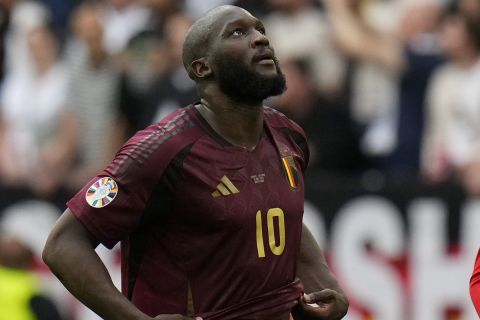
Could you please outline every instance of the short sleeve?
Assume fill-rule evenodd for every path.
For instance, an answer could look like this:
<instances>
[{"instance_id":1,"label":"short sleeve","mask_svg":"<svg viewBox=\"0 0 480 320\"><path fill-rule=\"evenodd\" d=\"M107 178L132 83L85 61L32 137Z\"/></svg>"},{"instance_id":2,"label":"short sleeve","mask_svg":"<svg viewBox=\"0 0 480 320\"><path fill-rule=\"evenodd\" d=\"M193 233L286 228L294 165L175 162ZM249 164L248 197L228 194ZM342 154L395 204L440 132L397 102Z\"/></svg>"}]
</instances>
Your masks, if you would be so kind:
<instances>
[{"instance_id":1,"label":"short sleeve","mask_svg":"<svg viewBox=\"0 0 480 320\"><path fill-rule=\"evenodd\" d=\"M116 243L124 238L135 229L138 224L146 205L146 199L140 195L149 191L147 190L141 191L142 187L136 179L132 179L128 182L104 170L101 174L95 177L88 183L71 199L66 204L73 213L102 244L111 249Z\"/></svg>"},{"instance_id":2,"label":"short sleeve","mask_svg":"<svg viewBox=\"0 0 480 320\"><path fill-rule=\"evenodd\" d=\"M474 267L470 281L470 295L474 306L476 310L480 317L480 249L477 253L477 254L475 262Z\"/></svg>"},{"instance_id":3,"label":"short sleeve","mask_svg":"<svg viewBox=\"0 0 480 320\"><path fill-rule=\"evenodd\" d=\"M120 150L110 165L103 171L88 182L67 204L69 208L73 213L101 243L110 249L119 241L123 239L137 227L144 211L152 190L161 175L161 171L156 175L152 175L151 170L152 164L159 161L151 156L147 162L139 161L135 151L140 143L134 139Z\"/></svg>"},{"instance_id":4,"label":"short sleeve","mask_svg":"<svg viewBox=\"0 0 480 320\"><path fill-rule=\"evenodd\" d=\"M111 248L118 242L124 239L138 227L140 223L154 188L159 184L164 173L170 162L189 140L184 138L179 134L173 135L169 130L182 131L171 124L168 130L156 125L152 126L138 133L125 144L108 167L88 182L72 199L67 202L67 206L92 234L106 247Z\"/></svg>"}]
</instances>

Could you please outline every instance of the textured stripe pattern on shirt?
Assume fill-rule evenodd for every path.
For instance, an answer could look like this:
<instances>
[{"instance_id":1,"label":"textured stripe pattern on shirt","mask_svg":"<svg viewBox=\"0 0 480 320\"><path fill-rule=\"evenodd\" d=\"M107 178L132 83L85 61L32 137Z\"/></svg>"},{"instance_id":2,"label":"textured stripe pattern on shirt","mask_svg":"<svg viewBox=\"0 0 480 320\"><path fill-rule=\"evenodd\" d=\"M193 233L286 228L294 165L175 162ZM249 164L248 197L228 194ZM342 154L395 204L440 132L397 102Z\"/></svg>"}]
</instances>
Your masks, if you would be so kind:
<instances>
[{"instance_id":1,"label":"textured stripe pattern on shirt","mask_svg":"<svg viewBox=\"0 0 480 320\"><path fill-rule=\"evenodd\" d=\"M124 154L116 159L113 164L112 174L118 177L124 175L125 173L133 162L143 165L150 157L165 141L195 125L191 120L189 115L185 115L187 111L183 110L167 123L159 123L156 129L137 143Z\"/></svg>"}]
</instances>

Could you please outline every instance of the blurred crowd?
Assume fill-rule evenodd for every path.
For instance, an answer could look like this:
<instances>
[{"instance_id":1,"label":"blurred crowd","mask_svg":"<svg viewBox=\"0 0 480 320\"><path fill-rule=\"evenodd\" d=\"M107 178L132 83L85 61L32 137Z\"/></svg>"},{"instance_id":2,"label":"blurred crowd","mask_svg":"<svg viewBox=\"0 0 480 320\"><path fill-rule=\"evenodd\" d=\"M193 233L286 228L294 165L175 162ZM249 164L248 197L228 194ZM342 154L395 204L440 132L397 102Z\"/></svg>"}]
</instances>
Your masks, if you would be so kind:
<instances>
[{"instance_id":1,"label":"blurred crowd","mask_svg":"<svg viewBox=\"0 0 480 320\"><path fill-rule=\"evenodd\" d=\"M392 179L413 179L432 184L447 182L459 183L472 196L480 194L480 0L150 0L0 0L0 192L10 199L31 197L60 205L110 161L119 147L136 131L158 120L171 111L197 101L194 84L183 68L181 53L184 34L195 19L216 5L231 4L243 7L262 19L287 79L288 91L266 102L298 122L308 134L311 152L310 171L324 172L330 175L358 177L373 172ZM0 278L9 253L1 242L13 241L0 229ZM19 270L28 270L24 262L13 266ZM0 199L1 209L9 201ZM0 307L3 302L0 283Z\"/></svg>"},{"instance_id":2,"label":"blurred crowd","mask_svg":"<svg viewBox=\"0 0 480 320\"><path fill-rule=\"evenodd\" d=\"M1 0L0 33L1 38L0 109L0 180L3 185L25 188L35 195L48 198L62 190L73 193L111 159L116 149L136 131L158 120L174 109L182 107L197 100L194 85L183 69L181 54L183 36L193 20L212 7L227 3L240 5L264 20L271 43L277 50L290 89L283 95L266 102L282 111L302 125L310 139L312 154L310 170L323 170L329 173L359 175L372 169L388 177L415 177L432 183L452 179L459 181L473 194L480 193L480 158L479 105L480 67L477 62L480 48L480 5L478 0L322 0L267 0L263 1L233 0L188 1L150 0L57 1Z\"/></svg>"}]
</instances>

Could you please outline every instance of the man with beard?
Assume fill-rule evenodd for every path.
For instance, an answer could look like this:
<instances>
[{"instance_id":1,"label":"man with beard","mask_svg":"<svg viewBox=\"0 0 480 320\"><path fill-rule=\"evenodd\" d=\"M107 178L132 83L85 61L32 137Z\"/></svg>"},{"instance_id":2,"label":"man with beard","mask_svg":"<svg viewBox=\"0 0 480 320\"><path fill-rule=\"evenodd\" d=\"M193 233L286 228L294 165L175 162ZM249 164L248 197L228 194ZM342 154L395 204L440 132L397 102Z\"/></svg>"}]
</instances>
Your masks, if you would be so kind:
<instances>
[{"instance_id":1,"label":"man with beard","mask_svg":"<svg viewBox=\"0 0 480 320\"><path fill-rule=\"evenodd\" d=\"M195 80L201 101L174 112L159 122L138 133L120 150L111 164L80 191L68 204L68 208L52 232L44 250L44 260L72 293L104 319L252 319L287 320L291 314L297 319L341 319L348 309L347 299L328 268L323 255L309 231L302 224L304 193L303 175L308 162L308 150L303 130L279 113L261 104L265 98L285 91L285 81L266 36L262 23L245 10L232 6L223 6L213 10L193 24L186 36L183 53L183 61L190 77ZM116 289L94 251L99 242L110 248L122 241L122 294Z\"/></svg>"}]
</instances>

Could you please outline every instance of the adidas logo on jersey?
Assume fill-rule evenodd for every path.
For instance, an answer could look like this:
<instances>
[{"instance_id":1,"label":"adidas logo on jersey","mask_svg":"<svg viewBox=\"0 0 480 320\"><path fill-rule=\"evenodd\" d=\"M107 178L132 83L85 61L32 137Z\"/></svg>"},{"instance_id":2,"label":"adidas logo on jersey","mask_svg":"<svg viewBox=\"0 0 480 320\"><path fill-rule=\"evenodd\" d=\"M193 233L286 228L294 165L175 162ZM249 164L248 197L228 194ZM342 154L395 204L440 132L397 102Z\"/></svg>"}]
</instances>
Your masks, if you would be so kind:
<instances>
[{"instance_id":1,"label":"adidas logo on jersey","mask_svg":"<svg viewBox=\"0 0 480 320\"><path fill-rule=\"evenodd\" d=\"M221 182L217 185L216 190L211 194L214 198L222 196L227 196L232 194L236 194L240 192L230 180L227 176L223 176L220 180Z\"/></svg>"}]
</instances>

